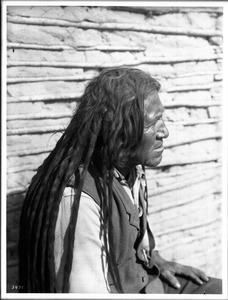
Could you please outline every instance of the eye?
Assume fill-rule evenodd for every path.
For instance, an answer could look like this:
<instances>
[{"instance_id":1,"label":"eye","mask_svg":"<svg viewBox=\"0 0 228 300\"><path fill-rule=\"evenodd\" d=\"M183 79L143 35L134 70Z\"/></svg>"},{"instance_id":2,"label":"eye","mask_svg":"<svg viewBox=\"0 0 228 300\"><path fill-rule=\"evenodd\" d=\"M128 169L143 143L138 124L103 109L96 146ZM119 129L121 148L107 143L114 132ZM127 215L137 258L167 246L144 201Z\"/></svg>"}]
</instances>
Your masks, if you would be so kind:
<instances>
[{"instance_id":1,"label":"eye","mask_svg":"<svg viewBox=\"0 0 228 300\"><path fill-rule=\"evenodd\" d=\"M150 130L150 129L154 127L155 124L153 123L154 124L149 124L145 126L144 127L144 132L146 132Z\"/></svg>"},{"instance_id":2,"label":"eye","mask_svg":"<svg viewBox=\"0 0 228 300\"><path fill-rule=\"evenodd\" d=\"M163 115L159 116L157 116L153 121L148 124L144 126L144 130L145 132L156 126L156 125L158 122L163 120Z\"/></svg>"},{"instance_id":3,"label":"eye","mask_svg":"<svg viewBox=\"0 0 228 300\"><path fill-rule=\"evenodd\" d=\"M147 132L151 127L152 126L144 126L144 132Z\"/></svg>"},{"instance_id":4,"label":"eye","mask_svg":"<svg viewBox=\"0 0 228 300\"><path fill-rule=\"evenodd\" d=\"M163 120L163 116L160 116L157 120L156 122L164 121Z\"/></svg>"}]
</instances>

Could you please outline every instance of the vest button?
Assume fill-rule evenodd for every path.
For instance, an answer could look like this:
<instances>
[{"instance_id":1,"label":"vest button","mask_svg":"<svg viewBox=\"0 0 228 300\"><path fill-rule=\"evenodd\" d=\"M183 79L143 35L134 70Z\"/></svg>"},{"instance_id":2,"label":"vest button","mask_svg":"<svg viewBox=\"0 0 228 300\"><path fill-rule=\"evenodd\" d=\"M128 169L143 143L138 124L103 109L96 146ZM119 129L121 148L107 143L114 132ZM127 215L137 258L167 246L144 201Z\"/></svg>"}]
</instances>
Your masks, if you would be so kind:
<instances>
[{"instance_id":1,"label":"vest button","mask_svg":"<svg viewBox=\"0 0 228 300\"><path fill-rule=\"evenodd\" d=\"M145 276L142 276L142 282L145 282Z\"/></svg>"}]
</instances>

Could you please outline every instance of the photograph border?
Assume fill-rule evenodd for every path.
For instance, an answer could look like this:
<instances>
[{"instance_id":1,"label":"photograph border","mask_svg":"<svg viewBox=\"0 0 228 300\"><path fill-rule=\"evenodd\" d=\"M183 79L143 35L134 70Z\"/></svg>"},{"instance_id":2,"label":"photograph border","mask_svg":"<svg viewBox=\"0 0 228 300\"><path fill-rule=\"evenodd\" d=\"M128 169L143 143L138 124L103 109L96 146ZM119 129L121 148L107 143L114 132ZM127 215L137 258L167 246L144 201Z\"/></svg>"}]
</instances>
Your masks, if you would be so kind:
<instances>
[{"instance_id":1,"label":"photograph border","mask_svg":"<svg viewBox=\"0 0 228 300\"><path fill-rule=\"evenodd\" d=\"M222 172L223 200L222 201L222 221L223 225L222 234L223 238L222 241L223 255L222 259L223 263L223 295L206 295L201 299L227 299L227 284L225 285L228 279L227 272L227 218L228 214L227 209L227 176L228 162L227 158L228 154L228 142L227 133L228 123L227 119L228 107L227 101L228 101L228 74L228 36L227 32L228 28L228 1L174 1L139 1L135 0L131 1L79 1L14 1L6 0L2 2L2 64L1 119L1 208L1 299L90 299L176 299L199 299L199 295L141 295L126 294L121 296L114 294L107 295L99 294L70 294L66 295L56 294L15 294L6 292L6 274L7 270L6 265L7 258L6 251L6 229L7 225L6 218L6 185L7 179L6 175L7 167L6 159L7 155L6 136L6 128L7 110L6 97L7 93L6 88L6 80L7 74L6 70L7 58L7 41L6 10L8 6L60 6L61 2L65 6L116 6L114 5L125 6L131 5L138 6L193 6L219 6L223 7L224 13L223 36L224 40L223 45L223 83L223 108L223 127Z\"/></svg>"}]
</instances>

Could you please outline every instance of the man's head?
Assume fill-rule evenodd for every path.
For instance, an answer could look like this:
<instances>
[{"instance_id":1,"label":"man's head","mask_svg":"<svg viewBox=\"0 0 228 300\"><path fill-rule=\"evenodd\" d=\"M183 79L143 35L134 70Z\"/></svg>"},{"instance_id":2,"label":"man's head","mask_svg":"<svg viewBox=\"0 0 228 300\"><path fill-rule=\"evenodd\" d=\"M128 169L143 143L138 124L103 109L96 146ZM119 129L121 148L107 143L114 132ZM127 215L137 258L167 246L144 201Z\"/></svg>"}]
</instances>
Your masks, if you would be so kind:
<instances>
[{"instance_id":1,"label":"man's head","mask_svg":"<svg viewBox=\"0 0 228 300\"><path fill-rule=\"evenodd\" d=\"M78 179L75 183L75 195L71 210L71 215L68 234L69 240L66 259L65 258L63 293L68 291L70 274L73 260L74 241L80 197L86 175L91 162L98 157L101 161L97 167L101 170L102 184L101 189L102 213L104 224L108 225L111 220L113 193L112 187L114 167L130 170L132 166L139 164L154 166L160 162L162 150L162 138L167 137L168 132L161 118L163 109L157 93L160 87L159 83L149 75L138 69L118 68L103 71L87 85L79 106L70 123L52 151L39 168L31 183L26 196L21 216L20 243L20 281L26 290L36 292L54 292L55 273L54 266L54 237L59 205L64 190L72 176L76 174ZM107 237L111 257L109 265L117 290L122 291L119 281L118 268L115 267L117 262L115 253L111 252L113 248L113 231L105 231L109 226L104 226L104 236ZM31 268L27 267L30 262Z\"/></svg>"},{"instance_id":2,"label":"man's head","mask_svg":"<svg viewBox=\"0 0 228 300\"><path fill-rule=\"evenodd\" d=\"M168 130L162 118L164 109L158 95L158 91L153 91L148 95L144 101L144 129L142 138L136 150L132 156L132 160L136 164L141 164L145 166L151 167L155 167L161 162L163 150L164 150L163 143L163 138L167 138L169 134Z\"/></svg>"},{"instance_id":3,"label":"man's head","mask_svg":"<svg viewBox=\"0 0 228 300\"><path fill-rule=\"evenodd\" d=\"M85 114L89 107L96 107L99 112L99 118L102 118L102 123L99 131L95 149L103 158L107 157L110 166L116 166L122 168L128 167L129 168L136 164L140 164L148 166L157 166L160 162L163 149L162 146L162 139L168 136L168 131L162 120L162 115L164 110L158 96L158 91L161 85L148 74L138 69L128 68L119 68L115 69L108 69L103 71L93 80L88 85L81 103L85 108Z\"/></svg>"}]
</instances>

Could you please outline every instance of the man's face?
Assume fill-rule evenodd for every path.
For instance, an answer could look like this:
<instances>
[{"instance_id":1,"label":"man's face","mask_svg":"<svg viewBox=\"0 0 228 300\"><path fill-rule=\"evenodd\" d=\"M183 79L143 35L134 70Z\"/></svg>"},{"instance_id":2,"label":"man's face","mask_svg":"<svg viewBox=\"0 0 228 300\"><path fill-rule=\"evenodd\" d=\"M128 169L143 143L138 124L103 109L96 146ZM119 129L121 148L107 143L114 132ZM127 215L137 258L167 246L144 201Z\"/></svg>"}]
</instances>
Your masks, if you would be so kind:
<instances>
[{"instance_id":1,"label":"man's face","mask_svg":"<svg viewBox=\"0 0 228 300\"><path fill-rule=\"evenodd\" d=\"M144 131L142 139L134 155L133 154L133 159L136 164L141 164L145 166L151 167L155 167L161 162L162 158L162 153L164 149L163 144L163 138L167 138L169 134L168 130L162 118L164 110L156 90L145 99L144 104Z\"/></svg>"}]
</instances>

